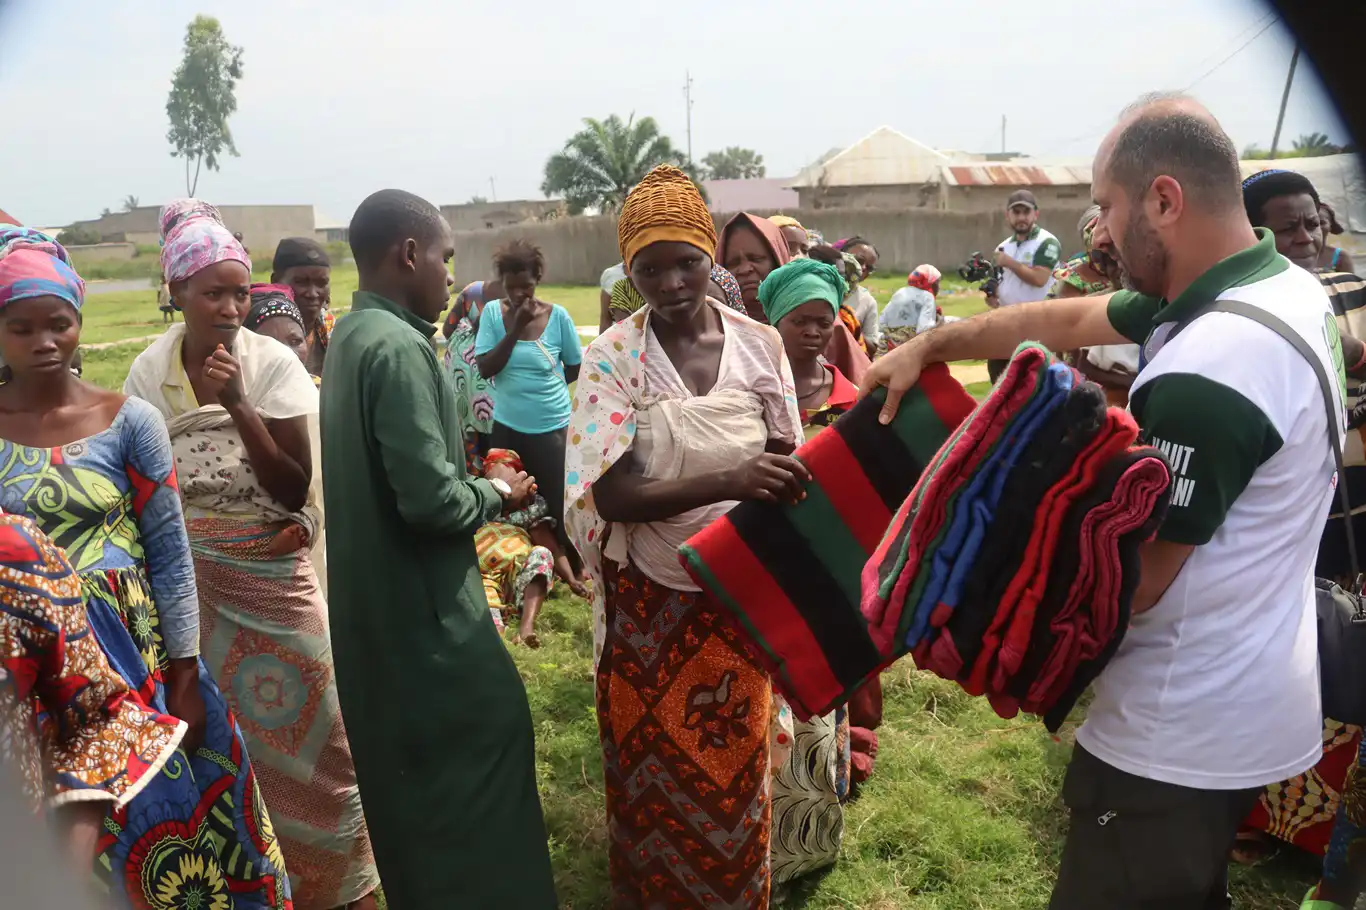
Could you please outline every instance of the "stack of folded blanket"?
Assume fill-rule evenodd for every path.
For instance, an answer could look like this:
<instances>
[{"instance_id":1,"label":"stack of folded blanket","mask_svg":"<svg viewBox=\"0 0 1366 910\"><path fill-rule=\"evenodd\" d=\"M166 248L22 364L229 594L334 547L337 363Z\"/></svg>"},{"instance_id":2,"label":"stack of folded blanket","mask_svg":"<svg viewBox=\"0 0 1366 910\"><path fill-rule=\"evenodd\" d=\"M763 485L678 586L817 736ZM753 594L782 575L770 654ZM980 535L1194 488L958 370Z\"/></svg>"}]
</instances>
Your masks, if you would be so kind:
<instances>
[{"instance_id":1,"label":"stack of folded blanket","mask_svg":"<svg viewBox=\"0 0 1366 910\"><path fill-rule=\"evenodd\" d=\"M776 685L801 720L825 714L848 701L857 688L886 665L861 615L860 574L891 520L945 440L972 413L976 403L940 364L927 369L915 387L905 395L895 420L884 427L878 419L884 396L875 393L795 452L814 476L805 486L806 497L792 507L747 501L693 537L680 550L681 561L691 576L740 622L773 676Z\"/></svg>"},{"instance_id":2,"label":"stack of folded blanket","mask_svg":"<svg viewBox=\"0 0 1366 910\"><path fill-rule=\"evenodd\" d=\"M1139 433L1129 413L1107 407L1103 392L1037 345L1023 345L992 392L931 460L864 570L862 611L877 649L887 663L911 652L918 666L959 683L971 694L987 696L998 713L1008 718L1023 710L1042 716L1054 731L1117 649L1129 622L1131 596L1138 580L1138 546L1154 535L1165 514L1171 475L1159 451L1135 445Z\"/></svg>"},{"instance_id":3,"label":"stack of folded blanket","mask_svg":"<svg viewBox=\"0 0 1366 910\"><path fill-rule=\"evenodd\" d=\"M1138 429L1128 412L1106 407L1105 393L1040 346L1023 344L988 397L977 406L940 364L927 370L889 427L878 424L881 397L866 399L795 453L814 473L803 500L789 507L747 501L688 541L679 554L692 577L738 620L768 665L777 687L801 719L826 713L847 701L860 684L908 653L918 665L987 698L1002 717L1030 711L1056 731L1081 694L1115 653L1130 622L1130 602L1139 577L1139 545L1152 538L1166 513L1171 471L1159 450L1137 445Z\"/></svg>"}]
</instances>

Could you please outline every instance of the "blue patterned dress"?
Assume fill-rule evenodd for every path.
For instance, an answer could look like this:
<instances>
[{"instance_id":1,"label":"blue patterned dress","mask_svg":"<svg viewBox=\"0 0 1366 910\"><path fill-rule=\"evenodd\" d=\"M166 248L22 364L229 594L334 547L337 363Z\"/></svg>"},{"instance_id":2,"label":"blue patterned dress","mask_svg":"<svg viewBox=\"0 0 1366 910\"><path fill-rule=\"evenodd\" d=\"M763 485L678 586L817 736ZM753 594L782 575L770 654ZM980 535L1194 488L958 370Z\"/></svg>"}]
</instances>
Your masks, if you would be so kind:
<instances>
[{"instance_id":1,"label":"blue patterned dress","mask_svg":"<svg viewBox=\"0 0 1366 910\"><path fill-rule=\"evenodd\" d=\"M167 711L163 674L169 662L163 619L199 615L191 556L181 509L169 438L159 414L146 402L130 397L106 431L60 446L39 449L0 440L0 511L30 517L65 552L80 577L90 626L114 670L156 710ZM276 836L260 796L243 738L213 679L199 661L200 689L208 713L204 742L192 757L178 750L154 780L126 806L107 815L96 856L95 876L117 906L163 910L282 910L291 906L289 886Z\"/></svg>"}]
</instances>

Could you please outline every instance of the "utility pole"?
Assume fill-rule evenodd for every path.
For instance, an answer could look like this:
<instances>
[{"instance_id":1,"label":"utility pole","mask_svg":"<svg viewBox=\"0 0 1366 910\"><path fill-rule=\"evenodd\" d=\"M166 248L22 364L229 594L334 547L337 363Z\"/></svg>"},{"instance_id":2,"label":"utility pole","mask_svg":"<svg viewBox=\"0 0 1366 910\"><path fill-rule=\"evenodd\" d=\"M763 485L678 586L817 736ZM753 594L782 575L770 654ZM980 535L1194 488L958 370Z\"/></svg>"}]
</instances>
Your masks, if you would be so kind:
<instances>
[{"instance_id":1,"label":"utility pole","mask_svg":"<svg viewBox=\"0 0 1366 910\"><path fill-rule=\"evenodd\" d=\"M686 108L687 138L687 153L689 164L693 163L691 120L691 115L693 104L691 92L693 81L690 75L690 71L685 71L685 83L684 90Z\"/></svg>"},{"instance_id":2,"label":"utility pole","mask_svg":"<svg viewBox=\"0 0 1366 910\"><path fill-rule=\"evenodd\" d=\"M491 191L490 202L496 202L497 199L496 194L496 188L494 176L490 176L489 180Z\"/></svg>"},{"instance_id":3,"label":"utility pole","mask_svg":"<svg viewBox=\"0 0 1366 910\"><path fill-rule=\"evenodd\" d=\"M1277 154L1279 142L1295 73L1301 50L1298 44L1294 48L1291 60L1270 151L1270 158L1275 159Z\"/></svg>"},{"instance_id":4,"label":"utility pole","mask_svg":"<svg viewBox=\"0 0 1366 910\"><path fill-rule=\"evenodd\" d=\"M1004 155L1007 151L1007 120L1006 115L1003 114L1001 124L1001 153Z\"/></svg>"}]
</instances>

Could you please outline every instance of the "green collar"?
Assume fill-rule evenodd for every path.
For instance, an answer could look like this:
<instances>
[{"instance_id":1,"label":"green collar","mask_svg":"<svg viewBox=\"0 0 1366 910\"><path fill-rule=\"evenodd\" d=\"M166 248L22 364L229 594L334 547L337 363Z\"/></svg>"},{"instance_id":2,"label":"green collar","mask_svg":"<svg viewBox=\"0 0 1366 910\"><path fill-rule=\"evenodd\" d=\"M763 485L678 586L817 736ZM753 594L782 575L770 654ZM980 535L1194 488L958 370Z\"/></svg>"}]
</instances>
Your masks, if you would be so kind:
<instances>
[{"instance_id":1,"label":"green collar","mask_svg":"<svg viewBox=\"0 0 1366 910\"><path fill-rule=\"evenodd\" d=\"M1033 227L1028 235L1023 239L1019 239L1017 235L1012 238L1017 244L1026 243L1037 238L1041 232L1041 227L1036 223Z\"/></svg>"},{"instance_id":2,"label":"green collar","mask_svg":"<svg viewBox=\"0 0 1366 910\"><path fill-rule=\"evenodd\" d=\"M420 333L426 338L430 338L436 333L436 327L432 324L427 322L415 314L385 297L372 292L359 290L353 293L353 311L360 311L370 309L382 310L392 314L403 320Z\"/></svg>"},{"instance_id":3,"label":"green collar","mask_svg":"<svg viewBox=\"0 0 1366 910\"><path fill-rule=\"evenodd\" d=\"M1162 300L1153 324L1180 320L1215 300L1227 290L1256 283L1283 272L1290 267L1290 263L1276 252L1273 233L1264 228L1256 228L1258 243L1217 263L1195 280L1182 294L1170 302Z\"/></svg>"}]
</instances>

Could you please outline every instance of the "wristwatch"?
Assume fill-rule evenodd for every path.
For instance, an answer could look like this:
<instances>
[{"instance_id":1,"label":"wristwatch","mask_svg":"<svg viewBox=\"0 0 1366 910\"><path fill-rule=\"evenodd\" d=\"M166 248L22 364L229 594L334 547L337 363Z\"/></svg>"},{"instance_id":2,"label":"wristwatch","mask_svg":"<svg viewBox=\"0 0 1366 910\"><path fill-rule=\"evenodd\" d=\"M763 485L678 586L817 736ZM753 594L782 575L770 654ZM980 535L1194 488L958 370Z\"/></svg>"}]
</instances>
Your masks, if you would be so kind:
<instances>
[{"instance_id":1,"label":"wristwatch","mask_svg":"<svg viewBox=\"0 0 1366 910\"><path fill-rule=\"evenodd\" d=\"M512 494L512 489L508 483L501 479L490 479L489 482L498 494L505 499L509 498Z\"/></svg>"}]
</instances>

